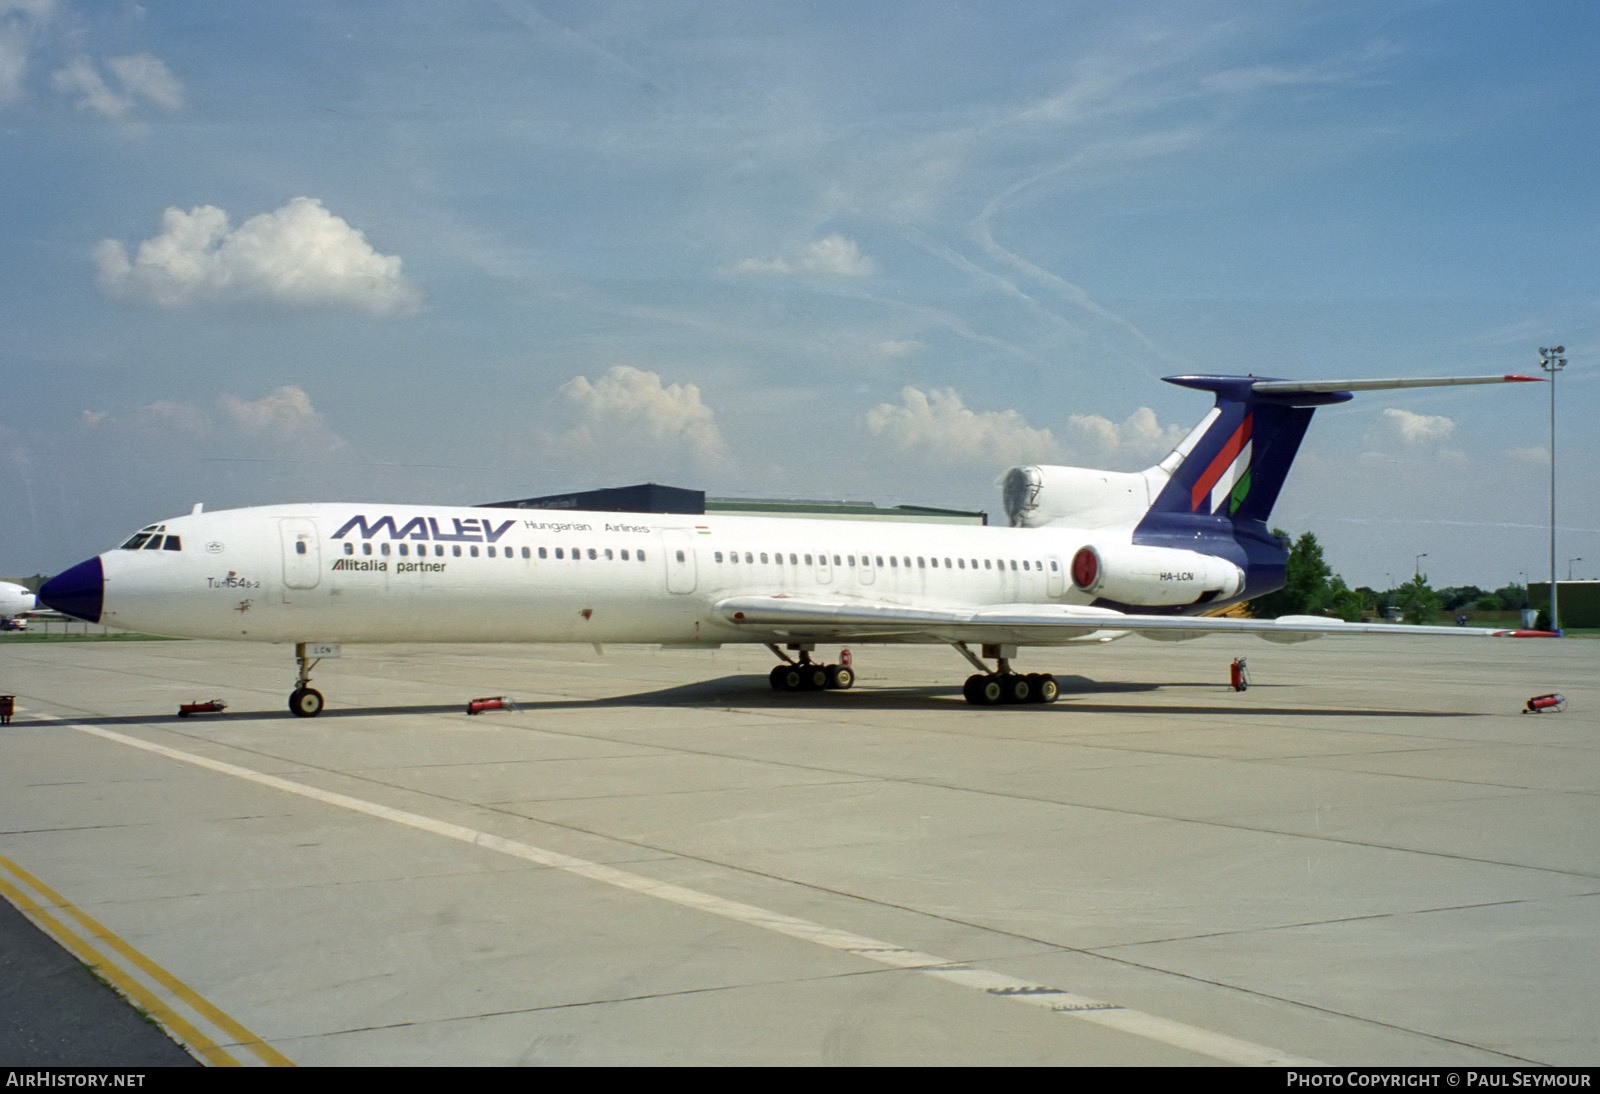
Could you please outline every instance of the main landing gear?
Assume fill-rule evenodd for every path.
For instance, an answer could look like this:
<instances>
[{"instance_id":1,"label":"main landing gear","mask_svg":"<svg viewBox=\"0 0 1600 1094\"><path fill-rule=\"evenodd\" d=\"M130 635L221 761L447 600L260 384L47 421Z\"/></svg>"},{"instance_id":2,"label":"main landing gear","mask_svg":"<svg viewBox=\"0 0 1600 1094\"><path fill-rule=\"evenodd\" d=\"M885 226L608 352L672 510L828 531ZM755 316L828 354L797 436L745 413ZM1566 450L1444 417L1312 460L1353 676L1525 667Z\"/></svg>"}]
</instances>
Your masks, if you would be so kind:
<instances>
[{"instance_id":1,"label":"main landing gear","mask_svg":"<svg viewBox=\"0 0 1600 1094\"><path fill-rule=\"evenodd\" d=\"M288 702L289 711L298 717L314 717L321 713L324 705L324 696L318 691L309 687L311 669L319 662L320 658L307 661L307 643L297 643L296 648L297 676L295 689L291 693Z\"/></svg>"},{"instance_id":2,"label":"main landing gear","mask_svg":"<svg viewBox=\"0 0 1600 1094\"><path fill-rule=\"evenodd\" d=\"M848 664L820 665L811 662L810 654L815 644L792 644L787 648L799 651L799 660L795 661L773 644L766 646L785 663L774 667L768 678L773 690L796 692L800 691L843 690L852 687L855 679L853 670ZM848 662L848 653L844 658Z\"/></svg>"},{"instance_id":3,"label":"main landing gear","mask_svg":"<svg viewBox=\"0 0 1600 1094\"><path fill-rule=\"evenodd\" d=\"M1016 654L1016 646L982 646L983 656L997 659L998 671L990 672L985 664L973 655L964 643L957 642L951 644L982 672L968 677L963 686L963 696L969 704L989 706L1005 704L1054 703L1059 696L1059 687L1053 675L1046 673L1017 674L1011 671L1010 661Z\"/></svg>"}]
</instances>

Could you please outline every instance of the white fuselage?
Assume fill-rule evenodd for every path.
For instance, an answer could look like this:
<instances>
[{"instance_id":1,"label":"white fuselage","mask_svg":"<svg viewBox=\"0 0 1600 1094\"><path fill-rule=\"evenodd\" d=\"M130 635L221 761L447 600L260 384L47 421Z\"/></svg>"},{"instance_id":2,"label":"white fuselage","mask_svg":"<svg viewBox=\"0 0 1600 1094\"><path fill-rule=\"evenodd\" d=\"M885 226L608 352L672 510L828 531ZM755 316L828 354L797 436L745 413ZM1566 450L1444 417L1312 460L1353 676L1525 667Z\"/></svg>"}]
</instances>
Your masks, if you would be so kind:
<instances>
[{"instance_id":1,"label":"white fuselage","mask_svg":"<svg viewBox=\"0 0 1600 1094\"><path fill-rule=\"evenodd\" d=\"M24 612L33 611L37 606L35 594L23 586L8 582L0 582L0 619L8 618Z\"/></svg>"},{"instance_id":2,"label":"white fuselage","mask_svg":"<svg viewBox=\"0 0 1600 1094\"><path fill-rule=\"evenodd\" d=\"M678 644L785 641L783 632L729 624L713 607L734 596L808 596L909 607L972 608L1016 604L1087 605L1093 597L1074 588L1067 564L1091 533L1056 528L1022 529L881 521L345 504L328 503L198 513L165 521L155 542L101 555L105 578L103 623L151 634L276 642L640 642ZM1092 542L1105 546L1128 543L1132 529L1097 528Z\"/></svg>"}]
</instances>

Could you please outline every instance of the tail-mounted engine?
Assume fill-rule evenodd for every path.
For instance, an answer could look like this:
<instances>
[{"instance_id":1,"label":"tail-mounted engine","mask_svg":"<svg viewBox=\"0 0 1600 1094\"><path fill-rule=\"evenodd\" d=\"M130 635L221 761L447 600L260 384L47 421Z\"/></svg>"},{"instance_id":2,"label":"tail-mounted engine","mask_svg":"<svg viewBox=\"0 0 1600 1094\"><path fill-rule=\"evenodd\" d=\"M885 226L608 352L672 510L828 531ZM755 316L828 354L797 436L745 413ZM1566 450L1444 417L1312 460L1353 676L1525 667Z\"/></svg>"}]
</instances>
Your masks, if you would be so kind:
<instances>
[{"instance_id":1,"label":"tail-mounted engine","mask_svg":"<svg viewBox=\"0 0 1600 1094\"><path fill-rule=\"evenodd\" d=\"M1115 603L1136 606L1180 606L1225 599L1238 593L1244 586L1245 574L1237 565L1220 557L1180 549L1134 545L1099 547L1090 545L1078 549L1070 564L1071 579L1078 590Z\"/></svg>"},{"instance_id":2,"label":"tail-mounted engine","mask_svg":"<svg viewBox=\"0 0 1600 1094\"><path fill-rule=\"evenodd\" d=\"M1067 466L1035 465L1012 467L998 480L1008 521L1012 527L1042 527L1057 522L1092 527L1137 520L1146 510L1155 494L1167 479L1158 467L1144 472L1117 472Z\"/></svg>"}]
</instances>

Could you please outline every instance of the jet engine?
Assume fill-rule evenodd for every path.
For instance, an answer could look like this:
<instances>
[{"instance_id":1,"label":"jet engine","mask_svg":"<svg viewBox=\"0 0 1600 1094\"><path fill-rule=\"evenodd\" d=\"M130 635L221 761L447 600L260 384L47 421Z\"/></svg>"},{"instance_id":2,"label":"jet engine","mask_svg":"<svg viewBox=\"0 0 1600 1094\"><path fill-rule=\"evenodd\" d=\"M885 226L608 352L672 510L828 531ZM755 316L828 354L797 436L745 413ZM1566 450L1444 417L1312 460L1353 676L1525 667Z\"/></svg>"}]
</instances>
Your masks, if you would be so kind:
<instances>
[{"instance_id":1,"label":"jet engine","mask_svg":"<svg viewBox=\"0 0 1600 1094\"><path fill-rule=\"evenodd\" d=\"M1138 520L1167 479L1157 468L1144 472L1116 472L1057 465L1035 465L1010 468L998 481L1006 514L1011 527L1040 527L1059 522L1086 528Z\"/></svg>"},{"instance_id":2,"label":"jet engine","mask_svg":"<svg viewBox=\"0 0 1600 1094\"><path fill-rule=\"evenodd\" d=\"M1207 602L1232 596L1244 588L1245 574L1237 565L1220 557L1181 549L1126 544L1104 547L1086 545L1078 550L1070 563L1070 574L1077 589L1103 599L1134 606L1175 606Z\"/></svg>"}]
</instances>

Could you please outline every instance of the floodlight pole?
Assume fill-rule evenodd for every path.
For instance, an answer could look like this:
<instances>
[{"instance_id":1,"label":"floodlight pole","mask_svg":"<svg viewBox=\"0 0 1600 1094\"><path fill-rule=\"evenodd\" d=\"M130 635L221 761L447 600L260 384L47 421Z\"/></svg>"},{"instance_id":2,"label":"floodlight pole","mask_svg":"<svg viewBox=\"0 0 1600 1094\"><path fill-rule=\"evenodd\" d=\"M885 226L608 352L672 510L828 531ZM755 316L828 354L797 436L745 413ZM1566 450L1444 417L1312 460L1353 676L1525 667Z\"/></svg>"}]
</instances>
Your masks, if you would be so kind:
<instances>
[{"instance_id":1,"label":"floodlight pole","mask_svg":"<svg viewBox=\"0 0 1600 1094\"><path fill-rule=\"evenodd\" d=\"M1550 392L1550 614L1549 626L1551 631L1559 631L1556 552L1556 376L1567 364L1564 354L1564 345L1551 348L1540 347L1541 369L1549 374Z\"/></svg>"}]
</instances>

